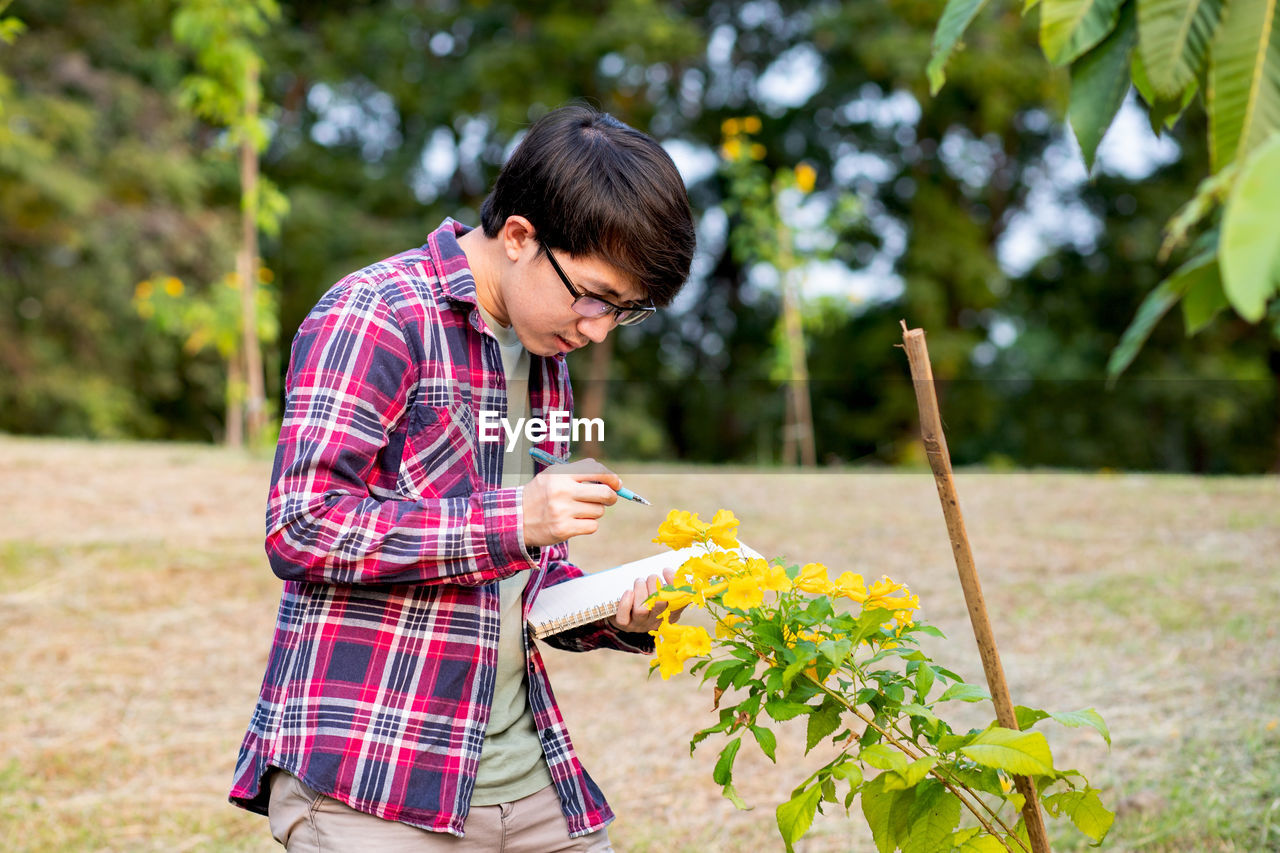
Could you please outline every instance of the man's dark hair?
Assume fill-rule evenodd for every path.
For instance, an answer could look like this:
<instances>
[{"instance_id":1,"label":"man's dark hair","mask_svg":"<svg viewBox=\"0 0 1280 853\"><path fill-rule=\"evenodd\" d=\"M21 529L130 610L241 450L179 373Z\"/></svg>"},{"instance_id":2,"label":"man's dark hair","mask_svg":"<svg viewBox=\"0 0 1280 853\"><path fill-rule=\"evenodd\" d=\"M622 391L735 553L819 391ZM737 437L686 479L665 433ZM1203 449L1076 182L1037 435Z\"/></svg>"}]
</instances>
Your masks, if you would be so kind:
<instances>
[{"instance_id":1,"label":"man's dark hair","mask_svg":"<svg viewBox=\"0 0 1280 853\"><path fill-rule=\"evenodd\" d=\"M611 265L639 284L656 307L669 304L688 277L696 240L685 185L671 158L655 140L610 116L584 105L572 105L553 110L534 123L502 169L492 190L481 206L481 223L486 236L494 238L511 215L522 215L533 224L541 245L576 256L593 256Z\"/></svg>"}]
</instances>

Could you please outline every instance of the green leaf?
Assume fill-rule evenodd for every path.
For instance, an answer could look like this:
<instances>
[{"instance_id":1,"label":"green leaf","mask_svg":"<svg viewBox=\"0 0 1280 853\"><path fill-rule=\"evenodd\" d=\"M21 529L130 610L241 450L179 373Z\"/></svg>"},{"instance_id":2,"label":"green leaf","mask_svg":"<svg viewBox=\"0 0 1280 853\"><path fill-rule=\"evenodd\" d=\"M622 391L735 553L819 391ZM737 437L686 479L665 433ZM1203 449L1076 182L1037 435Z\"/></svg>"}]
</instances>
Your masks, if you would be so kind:
<instances>
[{"instance_id":1,"label":"green leaf","mask_svg":"<svg viewBox=\"0 0 1280 853\"><path fill-rule=\"evenodd\" d=\"M1100 42L1112 31L1118 21L1122 0L1044 0L1040 5L1040 44L1046 57L1052 65L1060 67L1074 61Z\"/></svg>"},{"instance_id":2,"label":"green leaf","mask_svg":"<svg viewBox=\"0 0 1280 853\"><path fill-rule=\"evenodd\" d=\"M907 759L901 752L885 744L875 744L862 750L859 756L861 761L877 769L888 771L901 771L906 769Z\"/></svg>"},{"instance_id":3,"label":"green leaf","mask_svg":"<svg viewBox=\"0 0 1280 853\"><path fill-rule=\"evenodd\" d=\"M775 699L771 699L765 702L765 712L773 719L780 722L788 720L805 713L810 713L815 710L813 707L805 704Z\"/></svg>"},{"instance_id":4,"label":"green leaf","mask_svg":"<svg viewBox=\"0 0 1280 853\"><path fill-rule=\"evenodd\" d=\"M820 785L814 785L793 795L791 799L777 807L776 812L777 825L788 852L793 851L793 844L806 833L812 824L822 794Z\"/></svg>"},{"instance_id":5,"label":"green leaf","mask_svg":"<svg viewBox=\"0 0 1280 853\"><path fill-rule=\"evenodd\" d=\"M1098 712L1091 708L1073 712L1051 712L1050 716L1061 725L1074 728L1087 727L1094 728L1103 738L1110 747L1111 741L1108 728L1104 720Z\"/></svg>"},{"instance_id":6,"label":"green leaf","mask_svg":"<svg viewBox=\"0 0 1280 853\"><path fill-rule=\"evenodd\" d=\"M1137 15L1140 39L1139 49L1147 75L1156 94L1165 99L1180 98L1187 87L1195 82L1202 68L1222 12L1222 0L1137 0Z\"/></svg>"},{"instance_id":7,"label":"green leaf","mask_svg":"<svg viewBox=\"0 0 1280 853\"><path fill-rule=\"evenodd\" d=\"M847 639L841 640L829 640L818 644L818 652L836 669L841 666L853 650L853 643Z\"/></svg>"},{"instance_id":8,"label":"green leaf","mask_svg":"<svg viewBox=\"0 0 1280 853\"><path fill-rule=\"evenodd\" d=\"M926 70L929 81L931 95L936 95L945 83L945 66L971 22L985 5L988 0L949 0L934 32L931 54Z\"/></svg>"},{"instance_id":9,"label":"green leaf","mask_svg":"<svg viewBox=\"0 0 1280 853\"><path fill-rule=\"evenodd\" d=\"M745 800L741 797L732 784L725 784L722 789L722 793L725 798L729 799L738 810L752 810L752 807L747 804Z\"/></svg>"},{"instance_id":10,"label":"green leaf","mask_svg":"<svg viewBox=\"0 0 1280 853\"><path fill-rule=\"evenodd\" d=\"M928 708L917 703L905 703L899 707L902 712L910 716L927 720L934 723L941 722L939 718Z\"/></svg>"},{"instance_id":11,"label":"green leaf","mask_svg":"<svg viewBox=\"0 0 1280 853\"><path fill-rule=\"evenodd\" d=\"M1216 172L1255 148L1280 126L1280 27L1275 26L1277 0L1232 0L1213 41L1210 54L1208 81L1209 146L1212 171Z\"/></svg>"},{"instance_id":12,"label":"green leaf","mask_svg":"<svg viewBox=\"0 0 1280 853\"><path fill-rule=\"evenodd\" d=\"M732 767L736 756L741 746L741 736L738 736L728 743L721 752L713 771L713 780L720 785L728 785L732 780Z\"/></svg>"},{"instance_id":13,"label":"green leaf","mask_svg":"<svg viewBox=\"0 0 1280 853\"><path fill-rule=\"evenodd\" d=\"M929 756L915 760L902 769L886 771L884 786L886 791L897 790L914 787L927 777L939 760L936 756Z\"/></svg>"},{"instance_id":14,"label":"green leaf","mask_svg":"<svg viewBox=\"0 0 1280 853\"><path fill-rule=\"evenodd\" d=\"M899 791L885 791L883 775L867 783L861 791L861 807L879 853L894 853L909 828L910 811L916 797L916 788Z\"/></svg>"},{"instance_id":15,"label":"green leaf","mask_svg":"<svg viewBox=\"0 0 1280 853\"><path fill-rule=\"evenodd\" d=\"M1097 842L1101 842L1114 822L1115 815L1103 805L1097 789L1087 788L1083 791L1068 791L1044 797L1045 808L1053 815L1066 814L1080 831Z\"/></svg>"},{"instance_id":16,"label":"green leaf","mask_svg":"<svg viewBox=\"0 0 1280 853\"><path fill-rule=\"evenodd\" d=\"M981 733L967 746L960 748L960 753L980 764L1020 775L1049 775L1054 773L1051 754L1048 743L1043 734L1036 732L1021 732L997 727L993 727Z\"/></svg>"},{"instance_id":17,"label":"green leaf","mask_svg":"<svg viewBox=\"0 0 1280 853\"><path fill-rule=\"evenodd\" d=\"M839 703L828 696L816 712L810 715L807 726L806 741L806 754L824 739L839 727L842 709Z\"/></svg>"},{"instance_id":18,"label":"green leaf","mask_svg":"<svg viewBox=\"0 0 1280 853\"><path fill-rule=\"evenodd\" d=\"M1237 313L1250 322L1257 323L1265 316L1267 301L1278 289L1275 276L1280 234L1280 218L1276 212L1276 203L1280 196L1280 133L1247 158L1227 199L1224 212L1219 250L1224 293Z\"/></svg>"},{"instance_id":19,"label":"green leaf","mask_svg":"<svg viewBox=\"0 0 1280 853\"><path fill-rule=\"evenodd\" d=\"M862 782L864 777L861 769L855 761L851 760L847 760L833 766L831 770L832 776L837 779L846 780L852 789L856 789Z\"/></svg>"},{"instance_id":20,"label":"green leaf","mask_svg":"<svg viewBox=\"0 0 1280 853\"><path fill-rule=\"evenodd\" d=\"M976 702L991 699L989 692L985 689L977 685L961 682L953 684L938 698L937 702L956 700L967 702Z\"/></svg>"},{"instance_id":21,"label":"green leaf","mask_svg":"<svg viewBox=\"0 0 1280 853\"><path fill-rule=\"evenodd\" d=\"M762 751L770 760L776 763L776 737L770 729L759 726L751 726L751 731Z\"/></svg>"},{"instance_id":22,"label":"green leaf","mask_svg":"<svg viewBox=\"0 0 1280 853\"><path fill-rule=\"evenodd\" d=\"M1108 375L1112 381L1124 372L1136 357L1150 334L1161 319L1179 300L1185 291L1186 283L1175 276L1163 281L1144 298L1131 322L1122 335L1121 339L1110 355L1107 366Z\"/></svg>"},{"instance_id":23,"label":"green leaf","mask_svg":"<svg viewBox=\"0 0 1280 853\"><path fill-rule=\"evenodd\" d=\"M935 674L933 668L929 665L925 663L921 663L917 671L915 682L918 702L923 703L927 701L928 694L934 684L935 678Z\"/></svg>"},{"instance_id":24,"label":"green leaf","mask_svg":"<svg viewBox=\"0 0 1280 853\"><path fill-rule=\"evenodd\" d=\"M933 853L947 848L949 838L959 823L961 814L961 801L939 783L935 782L917 793L916 801L913 806L909 835L902 843L902 853Z\"/></svg>"},{"instance_id":25,"label":"green leaf","mask_svg":"<svg viewBox=\"0 0 1280 853\"><path fill-rule=\"evenodd\" d=\"M1071 65L1071 82L1068 114L1071 126L1080 145L1087 169L1092 172L1096 150L1119 110L1130 87L1130 56L1138 36L1132 4L1126 4L1116 27L1103 41Z\"/></svg>"},{"instance_id":26,"label":"green leaf","mask_svg":"<svg viewBox=\"0 0 1280 853\"><path fill-rule=\"evenodd\" d=\"M1196 275L1182 300L1183 315L1186 335L1191 336L1204 329L1229 303L1223 289L1219 265L1216 258L1200 267L1201 272Z\"/></svg>"},{"instance_id":27,"label":"green leaf","mask_svg":"<svg viewBox=\"0 0 1280 853\"><path fill-rule=\"evenodd\" d=\"M983 835L971 838L956 846L953 853L1006 853L1010 849L996 837L991 835ZM1018 846L1013 849L1022 849Z\"/></svg>"},{"instance_id":28,"label":"green leaf","mask_svg":"<svg viewBox=\"0 0 1280 853\"><path fill-rule=\"evenodd\" d=\"M1037 722L1049 718L1049 712L1039 709L1031 708L1019 705L1015 707L1015 717L1020 730L1027 730L1034 726Z\"/></svg>"}]
</instances>

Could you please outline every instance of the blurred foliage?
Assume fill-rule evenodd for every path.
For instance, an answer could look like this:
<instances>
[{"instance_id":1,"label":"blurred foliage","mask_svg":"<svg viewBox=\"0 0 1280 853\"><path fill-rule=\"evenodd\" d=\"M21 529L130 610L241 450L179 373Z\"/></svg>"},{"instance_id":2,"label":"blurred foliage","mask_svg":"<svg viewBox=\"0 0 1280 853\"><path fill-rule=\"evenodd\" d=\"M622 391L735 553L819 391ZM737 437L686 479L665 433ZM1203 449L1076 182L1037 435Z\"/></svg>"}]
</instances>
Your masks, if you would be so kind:
<instances>
[{"instance_id":1,"label":"blurred foliage","mask_svg":"<svg viewBox=\"0 0 1280 853\"><path fill-rule=\"evenodd\" d=\"M1190 112L1170 133L1181 155L1138 179L1099 167L1090 183L1054 182L1065 145L1066 75L1046 74L1036 26L1017 9L987 9L947 67L947 86L931 98L925 68L943 3L934 0L664 3L651 0L461 4L405 0L322 3L282 2L263 52L264 119L273 131L262 170L289 200L289 214L262 247L263 263L276 272L281 342L272 365L278 377L293 330L326 287L350 271L419 243L445 215L475 224L480 201L510 146L532 119L569 99L584 98L678 147L682 162L702 163L689 188L701 229L694 279L672 309L638 327L617 330L607 411L610 454L769 462L779 455L785 398L771 377L780 305L765 263L746 264L729 243L728 182L716 156L724 120L758 115L762 168L775 172L811 165L815 202L855 198L863 214L830 243L831 259L860 277L817 276L806 338L819 458L875 463L908 460L915 440L915 404L900 350L899 317L927 330L956 464L989 462L1256 472L1276 465L1280 351L1267 332L1220 312L1189 342L1171 316L1163 320L1116 389L1102 387L1106 360L1144 296L1171 270L1156 255L1167 212L1193 193L1207 161L1204 127ZM0 72L13 82L0 103L0 429L18 432L189 438L219 435L225 387L215 353L186 351L178 338L150 334L131 306L136 283L173 275L200 293L230 269L238 201L235 168L206 154L228 142L224 132L192 121L176 105L182 81L191 71L172 42L173 2L42 0L20 6L26 31L0 51ZM1075 210L1095 224L1095 240L1051 239L1044 257L1024 273L1000 266L996 253L1046 185L1063 211ZM588 354L571 356L575 378L587 376Z\"/></svg>"}]
</instances>

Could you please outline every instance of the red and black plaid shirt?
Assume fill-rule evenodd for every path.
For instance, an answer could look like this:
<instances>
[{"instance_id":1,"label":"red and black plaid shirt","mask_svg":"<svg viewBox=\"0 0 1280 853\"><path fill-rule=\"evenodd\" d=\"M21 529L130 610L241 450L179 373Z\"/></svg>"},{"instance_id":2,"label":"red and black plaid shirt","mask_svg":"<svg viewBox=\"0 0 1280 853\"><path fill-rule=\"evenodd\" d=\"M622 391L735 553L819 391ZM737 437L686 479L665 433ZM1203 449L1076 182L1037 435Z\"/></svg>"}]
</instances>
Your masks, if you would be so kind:
<instances>
[{"instance_id":1,"label":"red and black plaid shirt","mask_svg":"<svg viewBox=\"0 0 1280 853\"><path fill-rule=\"evenodd\" d=\"M284 416L269 492L266 548L273 571L285 581L265 678L237 763L231 802L265 814L264 776L273 766L291 772L314 789L367 813L433 830L462 835L493 697L500 618L498 580L529 570L525 612L539 589L580 575L564 546L525 548L520 488L500 489L502 443L477 441L481 410L506 415L506 391L499 346L478 315L474 279L456 239L468 229L448 219L421 246L352 274L331 288L300 327L293 343ZM613 813L575 755L536 647L526 637L528 693L538 735L572 835L599 830ZM529 407L534 418L573 408L564 359L533 357ZM648 653L652 639L596 624L552 638L555 646L579 651L601 647ZM568 448L547 440L542 449L562 456Z\"/></svg>"}]
</instances>

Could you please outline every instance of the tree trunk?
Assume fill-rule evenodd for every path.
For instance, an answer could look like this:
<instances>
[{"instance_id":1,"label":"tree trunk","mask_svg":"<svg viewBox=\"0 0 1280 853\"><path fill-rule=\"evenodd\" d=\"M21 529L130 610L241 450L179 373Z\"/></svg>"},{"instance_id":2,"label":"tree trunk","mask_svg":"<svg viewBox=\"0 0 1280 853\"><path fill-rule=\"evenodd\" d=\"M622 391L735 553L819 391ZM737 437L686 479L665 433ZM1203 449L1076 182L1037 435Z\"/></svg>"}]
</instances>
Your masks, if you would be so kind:
<instances>
[{"instance_id":1,"label":"tree trunk","mask_svg":"<svg viewBox=\"0 0 1280 853\"><path fill-rule=\"evenodd\" d=\"M257 334L257 276L258 272L257 211L258 155L254 141L246 136L241 142L240 158L242 203L242 238L237 264L241 287L242 356L245 375L245 405L247 438L251 444L262 435L265 419L265 396L263 362ZM246 126L252 125L258 114L258 69L256 61L249 66L246 95Z\"/></svg>"},{"instance_id":2,"label":"tree trunk","mask_svg":"<svg viewBox=\"0 0 1280 853\"><path fill-rule=\"evenodd\" d=\"M791 242L791 234L786 224L778 223L780 285L782 296L782 312L789 367L789 385L788 414L784 434L783 462L788 465L794 464L798 450L799 464L810 467L816 466L816 454L808 385L806 350L797 280L798 270Z\"/></svg>"}]
</instances>

